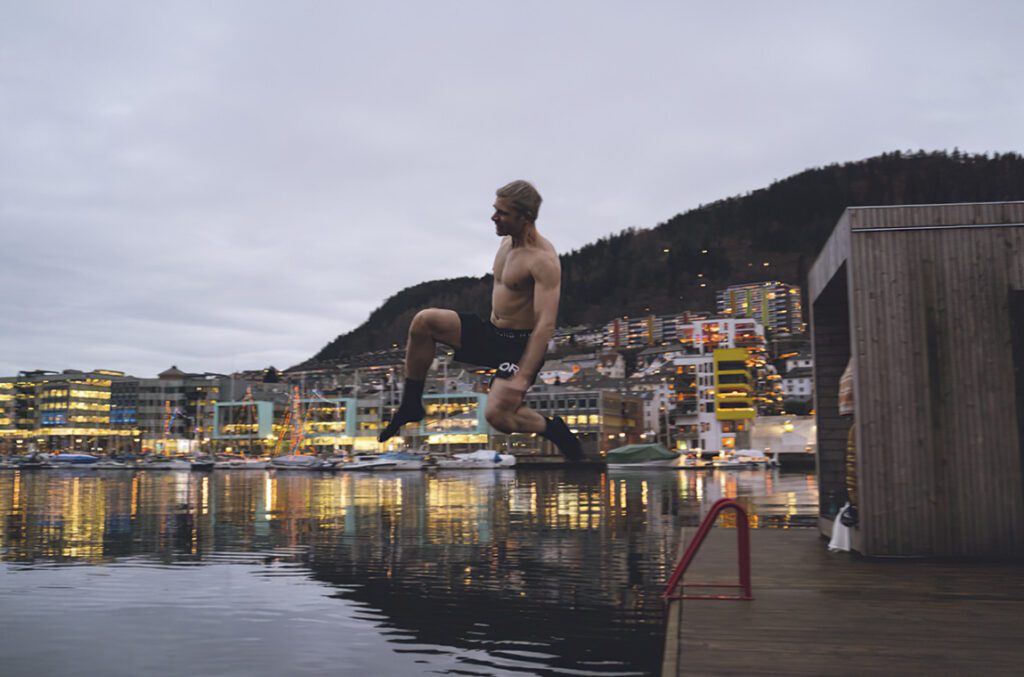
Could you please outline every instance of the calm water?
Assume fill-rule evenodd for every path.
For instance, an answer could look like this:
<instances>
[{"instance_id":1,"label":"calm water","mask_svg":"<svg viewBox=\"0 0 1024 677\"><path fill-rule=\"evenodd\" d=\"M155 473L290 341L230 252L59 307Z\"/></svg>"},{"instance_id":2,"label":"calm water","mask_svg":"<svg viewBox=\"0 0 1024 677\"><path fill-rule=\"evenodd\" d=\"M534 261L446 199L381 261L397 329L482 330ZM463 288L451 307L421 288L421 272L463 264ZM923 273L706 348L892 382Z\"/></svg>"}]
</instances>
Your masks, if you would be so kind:
<instances>
[{"instance_id":1,"label":"calm water","mask_svg":"<svg viewBox=\"0 0 1024 677\"><path fill-rule=\"evenodd\" d=\"M658 673L664 636L661 590L676 561L681 527L698 525L703 507L723 496L740 497L757 527L813 526L818 494L812 475L757 471L621 471L520 469L498 471L327 475L262 471L202 473L146 471L0 471L0 653L3 675L456 675L629 675Z\"/></svg>"}]
</instances>

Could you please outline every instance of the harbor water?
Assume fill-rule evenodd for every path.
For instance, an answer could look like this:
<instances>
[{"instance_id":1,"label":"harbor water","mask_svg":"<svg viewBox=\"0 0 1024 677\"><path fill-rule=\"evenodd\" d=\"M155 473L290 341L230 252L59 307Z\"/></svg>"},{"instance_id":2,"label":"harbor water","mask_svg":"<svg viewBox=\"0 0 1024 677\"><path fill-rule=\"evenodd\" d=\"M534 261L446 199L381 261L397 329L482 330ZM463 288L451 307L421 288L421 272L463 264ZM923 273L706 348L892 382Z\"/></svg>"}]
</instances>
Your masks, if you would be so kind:
<instances>
[{"instance_id":1,"label":"harbor water","mask_svg":"<svg viewBox=\"0 0 1024 677\"><path fill-rule=\"evenodd\" d=\"M697 526L707 507L719 497L736 497L749 511L754 528L795 528L815 526L818 498L813 474L760 470L624 470L519 468L514 470L319 474L281 471L0 470L0 652L3 675L428 675L650 675L659 671L664 638L664 607L660 594L678 556L682 528Z\"/></svg>"}]
</instances>

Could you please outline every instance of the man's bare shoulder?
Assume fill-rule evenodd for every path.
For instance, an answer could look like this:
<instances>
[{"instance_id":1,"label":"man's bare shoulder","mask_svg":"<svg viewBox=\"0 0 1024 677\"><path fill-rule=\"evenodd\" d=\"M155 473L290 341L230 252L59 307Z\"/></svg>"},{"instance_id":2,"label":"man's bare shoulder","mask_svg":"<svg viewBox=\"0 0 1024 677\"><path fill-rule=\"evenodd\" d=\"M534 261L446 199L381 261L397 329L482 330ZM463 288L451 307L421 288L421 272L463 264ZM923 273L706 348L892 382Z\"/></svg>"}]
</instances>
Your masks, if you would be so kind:
<instances>
[{"instance_id":1,"label":"man's bare shoulder","mask_svg":"<svg viewBox=\"0 0 1024 677\"><path fill-rule=\"evenodd\" d=\"M557 251L551 242L545 237L538 235L535 246L538 256L545 257L545 258L550 257L558 258Z\"/></svg>"},{"instance_id":2,"label":"man's bare shoulder","mask_svg":"<svg viewBox=\"0 0 1024 677\"><path fill-rule=\"evenodd\" d=\"M532 253L531 262L531 267L535 276L549 274L558 274L560 271L560 261L557 252L552 244L544 237L538 236Z\"/></svg>"}]
</instances>

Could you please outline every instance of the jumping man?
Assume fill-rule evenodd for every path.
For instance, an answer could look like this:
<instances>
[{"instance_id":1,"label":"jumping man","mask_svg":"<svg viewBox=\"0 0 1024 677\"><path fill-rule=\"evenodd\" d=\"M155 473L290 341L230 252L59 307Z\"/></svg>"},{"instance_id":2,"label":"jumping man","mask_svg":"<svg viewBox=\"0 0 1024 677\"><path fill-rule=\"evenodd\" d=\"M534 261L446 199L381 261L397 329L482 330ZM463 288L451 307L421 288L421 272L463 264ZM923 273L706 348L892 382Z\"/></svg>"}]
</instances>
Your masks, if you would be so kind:
<instances>
[{"instance_id":1,"label":"jumping man","mask_svg":"<svg viewBox=\"0 0 1024 677\"><path fill-rule=\"evenodd\" d=\"M493 274L492 309L488 322L474 315L436 308L421 310L413 319L410 327L405 361L406 379L400 406L378 439L382 442L396 435L403 425L421 420L425 415L422 398L426 376L435 355L436 342L455 348L455 360L497 369L485 411L486 420L497 430L507 433L536 433L553 442L569 460L581 460L582 452L580 442L560 417L546 418L522 404L525 394L536 379L555 327L560 295L560 263L554 246L537 232L536 222L542 197L529 182L518 180L498 189L492 219L501 241L494 262Z\"/></svg>"}]
</instances>

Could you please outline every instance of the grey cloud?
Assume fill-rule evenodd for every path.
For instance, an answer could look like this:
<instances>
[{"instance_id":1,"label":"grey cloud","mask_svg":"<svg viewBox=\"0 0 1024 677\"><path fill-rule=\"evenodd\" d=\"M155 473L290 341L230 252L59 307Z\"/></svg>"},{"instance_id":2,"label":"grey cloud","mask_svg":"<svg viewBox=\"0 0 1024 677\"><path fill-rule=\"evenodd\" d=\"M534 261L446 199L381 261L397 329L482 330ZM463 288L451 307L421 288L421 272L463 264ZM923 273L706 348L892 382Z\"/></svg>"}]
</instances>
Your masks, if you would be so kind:
<instances>
[{"instance_id":1,"label":"grey cloud","mask_svg":"<svg viewBox=\"0 0 1024 677\"><path fill-rule=\"evenodd\" d=\"M750 190L810 166L857 159L892 149L957 147L971 151L1020 150L1024 144L1019 3L742 3L705 8L677 3L520 2L514 15L494 4L438 1L433 3L133 3L9 3L0 10L0 281L0 375L27 368L107 366L151 375L170 365L210 371L294 364L358 324L386 297L421 280L487 273L496 241L488 220L494 188L512 178L530 178L546 196L539 226L566 252L626 226L651 226L695 205Z\"/></svg>"}]
</instances>

